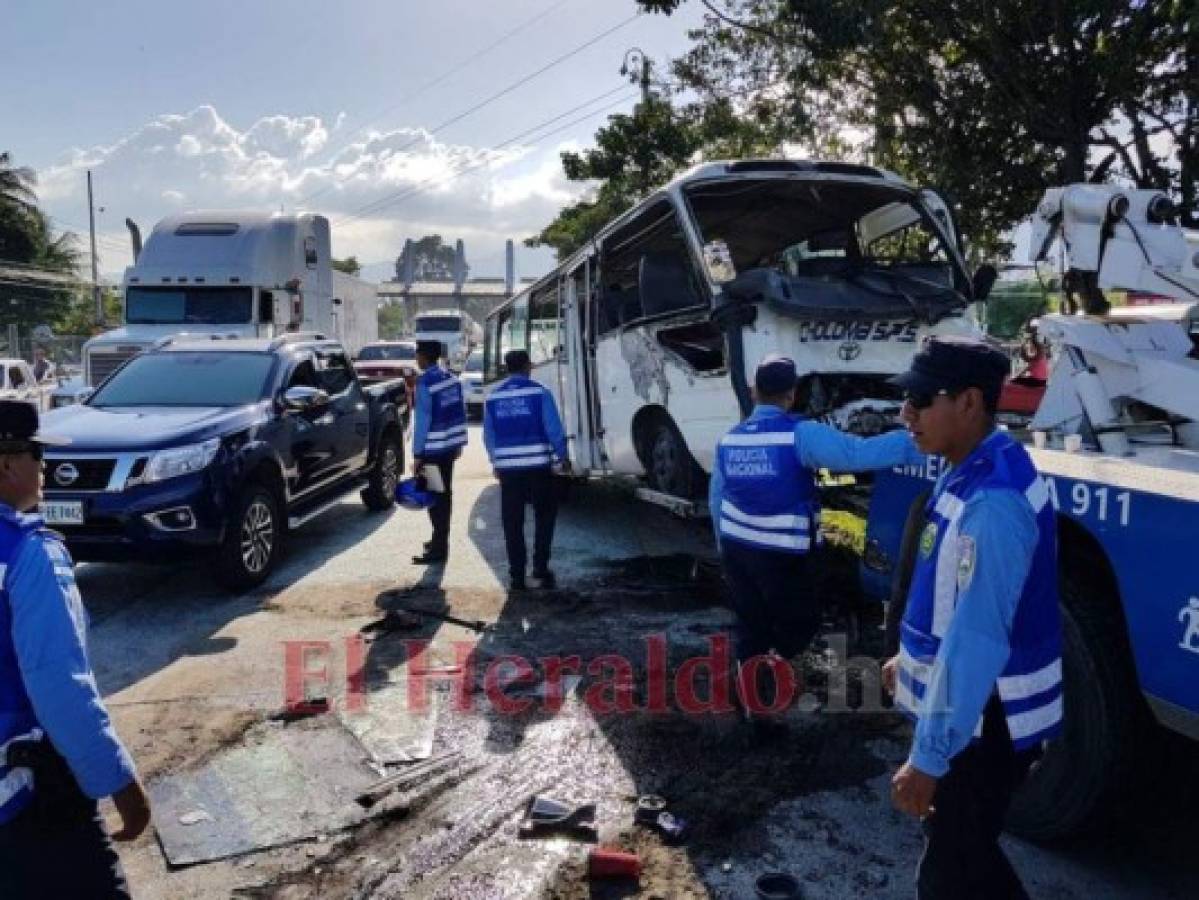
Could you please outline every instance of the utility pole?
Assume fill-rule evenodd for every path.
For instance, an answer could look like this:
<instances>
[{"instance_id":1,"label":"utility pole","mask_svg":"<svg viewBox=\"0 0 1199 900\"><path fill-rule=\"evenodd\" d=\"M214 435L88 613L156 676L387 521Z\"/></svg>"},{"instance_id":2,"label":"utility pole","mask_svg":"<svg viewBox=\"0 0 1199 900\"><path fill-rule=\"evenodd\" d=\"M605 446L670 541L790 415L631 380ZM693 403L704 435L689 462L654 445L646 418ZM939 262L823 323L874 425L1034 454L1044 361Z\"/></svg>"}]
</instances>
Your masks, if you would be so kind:
<instances>
[{"instance_id":1,"label":"utility pole","mask_svg":"<svg viewBox=\"0 0 1199 900\"><path fill-rule=\"evenodd\" d=\"M102 293L98 278L98 266L96 242L94 204L93 199L92 177L90 168L87 172L87 185L88 197L92 286L95 309L96 325L104 326L104 315Z\"/></svg>"},{"instance_id":2,"label":"utility pole","mask_svg":"<svg viewBox=\"0 0 1199 900\"><path fill-rule=\"evenodd\" d=\"M641 92L641 111L648 116L651 98L650 87L651 61L647 54L637 46L626 51L620 71L621 76L629 77L639 84ZM643 198L649 193L650 185L649 160L642 157L640 161L640 194ZM639 75L631 74L639 69Z\"/></svg>"}]
</instances>

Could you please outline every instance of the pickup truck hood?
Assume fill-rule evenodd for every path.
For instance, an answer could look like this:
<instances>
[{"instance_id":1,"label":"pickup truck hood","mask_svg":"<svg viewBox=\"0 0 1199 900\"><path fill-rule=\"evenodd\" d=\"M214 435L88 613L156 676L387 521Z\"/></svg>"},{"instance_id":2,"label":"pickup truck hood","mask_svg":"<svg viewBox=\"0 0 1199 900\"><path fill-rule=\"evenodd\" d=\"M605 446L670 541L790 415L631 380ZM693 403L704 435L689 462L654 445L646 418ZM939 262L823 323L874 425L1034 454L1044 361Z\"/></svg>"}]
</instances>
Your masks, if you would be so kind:
<instances>
[{"instance_id":1,"label":"pickup truck hood","mask_svg":"<svg viewBox=\"0 0 1199 900\"><path fill-rule=\"evenodd\" d=\"M151 451L198 442L244 429L264 419L262 403L239 407L120 407L96 408L86 405L74 405L54 410L42 416L41 431L51 436L70 438L71 444L58 453L106 451L120 452Z\"/></svg>"}]
</instances>

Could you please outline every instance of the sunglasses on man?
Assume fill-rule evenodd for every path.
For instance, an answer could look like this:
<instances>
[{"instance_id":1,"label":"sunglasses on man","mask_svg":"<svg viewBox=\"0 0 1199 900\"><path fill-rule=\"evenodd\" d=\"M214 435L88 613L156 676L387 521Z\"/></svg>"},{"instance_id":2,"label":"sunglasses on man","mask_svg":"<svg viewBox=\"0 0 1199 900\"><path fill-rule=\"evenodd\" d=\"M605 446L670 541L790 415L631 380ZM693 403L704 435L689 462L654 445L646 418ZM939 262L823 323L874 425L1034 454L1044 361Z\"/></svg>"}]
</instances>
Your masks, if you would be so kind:
<instances>
[{"instance_id":1,"label":"sunglasses on man","mask_svg":"<svg viewBox=\"0 0 1199 900\"><path fill-rule=\"evenodd\" d=\"M934 403L937 397L942 396L953 396L954 393L948 389L943 388L934 392L908 391L904 393L904 401L914 409L920 411L930 408Z\"/></svg>"},{"instance_id":2,"label":"sunglasses on man","mask_svg":"<svg viewBox=\"0 0 1199 900\"><path fill-rule=\"evenodd\" d=\"M0 455L17 455L28 452L37 462L43 460L44 456L44 448L42 444L35 442L0 442Z\"/></svg>"}]
</instances>

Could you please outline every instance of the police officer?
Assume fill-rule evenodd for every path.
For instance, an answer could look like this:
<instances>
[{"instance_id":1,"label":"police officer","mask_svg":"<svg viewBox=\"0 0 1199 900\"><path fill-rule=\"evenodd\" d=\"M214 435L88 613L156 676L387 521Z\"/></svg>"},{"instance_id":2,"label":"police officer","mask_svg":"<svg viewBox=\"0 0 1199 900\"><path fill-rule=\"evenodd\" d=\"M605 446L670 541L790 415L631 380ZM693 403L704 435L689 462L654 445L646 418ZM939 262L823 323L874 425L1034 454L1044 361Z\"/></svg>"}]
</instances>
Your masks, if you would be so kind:
<instances>
[{"instance_id":1,"label":"police officer","mask_svg":"<svg viewBox=\"0 0 1199 900\"><path fill-rule=\"evenodd\" d=\"M892 780L892 800L897 809L922 818L927 843L916 874L920 898L1007 898L1028 896L997 842L1011 796L1035 759L1039 743L1060 730L1062 713L1061 632L1057 594L1055 521L1047 487L1023 447L995 426L994 415L1009 365L1008 356L980 341L936 339L914 357L910 371L892 380L906 390L903 418L921 451L942 456L948 465L931 492L900 632L900 652L884 666L883 680L899 706L917 720L911 754Z\"/></svg>"},{"instance_id":2,"label":"police officer","mask_svg":"<svg viewBox=\"0 0 1199 900\"><path fill-rule=\"evenodd\" d=\"M144 830L150 819L149 803L129 755L112 726L96 686L86 651L86 615L72 572L72 562L58 535L46 529L40 516L28 513L42 500L42 445L57 442L38 434L38 414L29 404L0 400L0 760L0 896L7 898L76 897L101 898L128 897L123 872L97 809L96 798L111 796L123 822L114 839L132 840Z\"/></svg>"},{"instance_id":3,"label":"police officer","mask_svg":"<svg viewBox=\"0 0 1199 900\"><path fill-rule=\"evenodd\" d=\"M907 462L923 461L909 436L901 430L871 438L859 438L791 414L797 387L797 369L792 359L774 354L762 359L754 378L755 407L749 417L723 437L718 444L710 484L709 503L726 580L730 584L735 618L735 655L740 668L752 658L774 652L786 659L805 650L820 626L822 611L820 599L814 592L810 551L818 541L819 501L814 470L821 468L844 472L886 468ZM759 696L771 685L755 686L759 703L770 705L772 698ZM738 679L739 695L747 708L746 686Z\"/></svg>"},{"instance_id":4,"label":"police officer","mask_svg":"<svg viewBox=\"0 0 1199 900\"><path fill-rule=\"evenodd\" d=\"M423 466L432 466L438 470L442 487L429 511L433 532L431 540L425 544L424 554L413 558L414 564L430 564L443 562L448 558L449 532L452 508L452 479L454 464L467 440L467 429L463 393L459 380L437 364L443 347L438 341L417 341L416 362L422 373L416 380L415 417L413 443L413 472L419 477Z\"/></svg>"},{"instance_id":5,"label":"police officer","mask_svg":"<svg viewBox=\"0 0 1199 900\"><path fill-rule=\"evenodd\" d=\"M504 355L504 363L510 376L493 390L484 406L484 440L490 460L501 487L501 510L512 590L524 589L527 554L524 533L525 504L531 502L535 515L535 536L532 578L536 587L551 588L556 586L555 577L548 567L557 509L557 502L551 464L556 461L569 470L566 440L554 398L548 389L529 378L532 368L529 354L523 350L513 350Z\"/></svg>"}]
</instances>

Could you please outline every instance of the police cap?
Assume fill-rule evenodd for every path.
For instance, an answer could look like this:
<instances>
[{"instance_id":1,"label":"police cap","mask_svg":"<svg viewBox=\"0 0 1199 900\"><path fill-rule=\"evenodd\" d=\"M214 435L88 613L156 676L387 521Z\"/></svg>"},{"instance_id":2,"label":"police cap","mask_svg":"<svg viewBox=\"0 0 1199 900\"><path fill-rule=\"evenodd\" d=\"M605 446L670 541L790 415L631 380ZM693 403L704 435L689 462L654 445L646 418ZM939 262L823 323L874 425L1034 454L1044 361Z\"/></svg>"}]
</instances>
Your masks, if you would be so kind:
<instances>
[{"instance_id":1,"label":"police cap","mask_svg":"<svg viewBox=\"0 0 1199 900\"><path fill-rule=\"evenodd\" d=\"M992 399L997 398L1004 382L1010 373L1011 363L1006 353L989 343L977 339L958 337L934 337L927 339L923 347L913 358L909 370L889 379L890 383L914 394L934 395L942 390L954 392L973 387L981 389L985 397Z\"/></svg>"},{"instance_id":2,"label":"police cap","mask_svg":"<svg viewBox=\"0 0 1199 900\"><path fill-rule=\"evenodd\" d=\"M0 400L0 444L26 443L37 443L54 446L70 444L69 439L50 436L38 433L39 425L39 416L37 411L31 404L22 401Z\"/></svg>"},{"instance_id":3,"label":"police cap","mask_svg":"<svg viewBox=\"0 0 1199 900\"><path fill-rule=\"evenodd\" d=\"M798 379L796 366L794 361L788 357L777 354L769 354L761 360L755 372L754 383L758 393L768 396L777 396L795 387Z\"/></svg>"}]
</instances>

